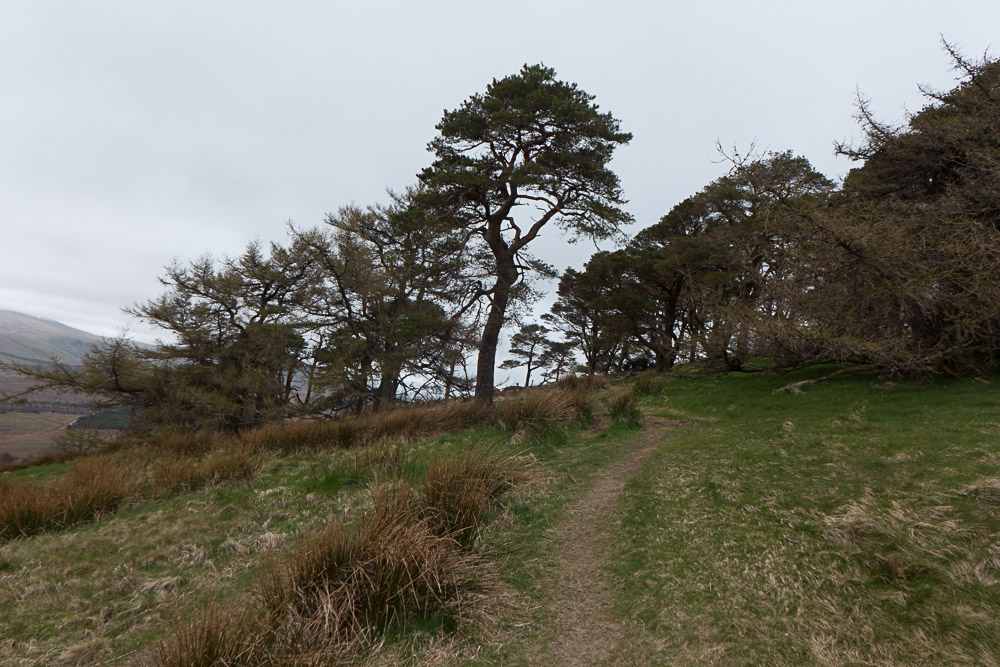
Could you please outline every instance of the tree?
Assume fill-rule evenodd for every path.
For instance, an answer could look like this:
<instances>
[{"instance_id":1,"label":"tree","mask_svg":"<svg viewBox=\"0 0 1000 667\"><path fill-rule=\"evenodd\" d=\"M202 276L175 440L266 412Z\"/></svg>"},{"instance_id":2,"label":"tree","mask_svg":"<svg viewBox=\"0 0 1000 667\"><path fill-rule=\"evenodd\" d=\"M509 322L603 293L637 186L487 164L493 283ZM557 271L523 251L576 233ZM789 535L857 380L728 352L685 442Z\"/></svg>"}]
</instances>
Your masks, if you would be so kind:
<instances>
[{"instance_id":1,"label":"tree","mask_svg":"<svg viewBox=\"0 0 1000 667\"><path fill-rule=\"evenodd\" d=\"M413 205L413 191L394 196L390 206L348 207L327 216L327 228L293 232L297 243L304 246L319 268L314 298L308 307L309 317L323 333L323 342L318 348L317 381L339 406L359 410L369 404L376 410L393 403L401 393L429 390L428 383L448 395L453 389L456 360L468 346L466 315L474 304L467 295L475 291L474 276L464 257L461 236L453 229L446 228ZM408 386L406 377L413 378L418 385Z\"/></svg>"},{"instance_id":2,"label":"tree","mask_svg":"<svg viewBox=\"0 0 1000 667\"><path fill-rule=\"evenodd\" d=\"M750 356L775 356L775 344L785 329L801 325L796 304L803 291L814 288L810 283L814 276L807 249L814 243L803 224L834 191L835 184L814 169L807 159L788 152L772 152L755 159L737 159L729 172L674 208L658 224L638 234L630 249L638 254L631 264L650 297L659 303L675 334L664 333L663 340L676 350L680 335L692 335L702 353L722 363L727 370L739 370Z\"/></svg>"},{"instance_id":3,"label":"tree","mask_svg":"<svg viewBox=\"0 0 1000 667\"><path fill-rule=\"evenodd\" d=\"M240 257L217 262L207 255L187 265L173 263L160 281L168 288L162 296L127 310L166 332L170 339L151 348L139 346L122 337L98 344L85 356L79 369L57 362L41 367L17 366L16 371L34 380L34 388L65 388L91 395L99 407L118 405L134 408L137 414L132 426L137 430L193 430L202 428L235 431L286 417L305 348L302 333L309 325L301 315L316 277L311 261L296 250L271 245L267 253L259 243L251 243Z\"/></svg>"},{"instance_id":4,"label":"tree","mask_svg":"<svg viewBox=\"0 0 1000 667\"><path fill-rule=\"evenodd\" d=\"M547 339L544 344L544 348L538 358L536 368L542 371L543 383L557 382L565 375L571 372L575 364L574 345L572 341L555 341Z\"/></svg>"},{"instance_id":5,"label":"tree","mask_svg":"<svg viewBox=\"0 0 1000 667\"><path fill-rule=\"evenodd\" d=\"M501 365L502 369L510 370L526 366L525 387L530 386L531 373L538 365L537 361L550 342L545 335L550 331L540 324L533 323L522 326L520 330L512 336L511 341L510 354L517 358L504 361Z\"/></svg>"},{"instance_id":6,"label":"tree","mask_svg":"<svg viewBox=\"0 0 1000 667\"><path fill-rule=\"evenodd\" d=\"M967 372L987 370L1000 359L1000 285L996 278L1000 253L1000 60L969 61L945 44L961 79L956 88L944 93L923 89L929 103L899 127L876 121L863 100L859 101L859 118L866 139L858 146L837 145L841 153L863 163L849 173L834 206L814 218L815 237L823 239L822 279L803 307L822 334L823 348L834 358L872 364L886 372Z\"/></svg>"},{"instance_id":7,"label":"tree","mask_svg":"<svg viewBox=\"0 0 1000 667\"><path fill-rule=\"evenodd\" d=\"M599 113L593 97L572 84L556 80L554 70L540 65L524 66L518 74L493 81L483 94L475 94L454 111L446 111L437 128L440 134L428 145L436 160L418 176L428 191L423 202L466 234L466 239L483 243L491 255L494 273L492 287L481 286L476 296L489 298L489 309L481 336L477 366L475 402L489 405L493 398L496 349L514 286L534 267L526 248L549 222L570 233L599 239L611 236L631 217L619 207L625 204L617 176L607 167L615 148L630 141L631 135L620 130L619 122L609 114Z\"/></svg>"},{"instance_id":8,"label":"tree","mask_svg":"<svg viewBox=\"0 0 1000 667\"><path fill-rule=\"evenodd\" d=\"M613 270L609 270L608 252L600 252L592 256L581 272L568 268L561 277L557 289L558 297L550 312L542 316L543 321L562 334L577 347L583 356L586 371L590 376L597 372L608 372L617 357L627 346L625 329L618 315L610 304L616 289L620 287L620 275Z\"/></svg>"}]
</instances>

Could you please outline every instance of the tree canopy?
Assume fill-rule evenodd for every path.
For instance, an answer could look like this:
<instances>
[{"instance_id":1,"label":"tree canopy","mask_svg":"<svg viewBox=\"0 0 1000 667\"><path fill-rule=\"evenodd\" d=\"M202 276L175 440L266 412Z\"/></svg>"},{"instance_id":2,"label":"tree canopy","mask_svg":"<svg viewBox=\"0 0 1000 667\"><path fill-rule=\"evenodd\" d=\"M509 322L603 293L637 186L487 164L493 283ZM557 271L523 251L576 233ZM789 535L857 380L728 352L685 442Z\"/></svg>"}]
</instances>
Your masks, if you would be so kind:
<instances>
[{"instance_id":1,"label":"tree canopy","mask_svg":"<svg viewBox=\"0 0 1000 667\"><path fill-rule=\"evenodd\" d=\"M492 402L496 351L512 288L529 271L540 267L527 253L527 247L550 222L568 233L599 239L611 236L632 217L620 207L625 203L619 181L608 165L615 149L632 138L609 113L600 113L592 97L573 84L557 80L554 70L540 65L524 66L519 73L492 82L483 94L473 95L456 110L446 112L437 127L439 135L428 145L436 160L418 176L428 190L423 202L466 234L469 241L477 241L490 250L493 286L483 286L477 296L488 297L490 304L479 345L475 399L482 404Z\"/></svg>"}]
</instances>

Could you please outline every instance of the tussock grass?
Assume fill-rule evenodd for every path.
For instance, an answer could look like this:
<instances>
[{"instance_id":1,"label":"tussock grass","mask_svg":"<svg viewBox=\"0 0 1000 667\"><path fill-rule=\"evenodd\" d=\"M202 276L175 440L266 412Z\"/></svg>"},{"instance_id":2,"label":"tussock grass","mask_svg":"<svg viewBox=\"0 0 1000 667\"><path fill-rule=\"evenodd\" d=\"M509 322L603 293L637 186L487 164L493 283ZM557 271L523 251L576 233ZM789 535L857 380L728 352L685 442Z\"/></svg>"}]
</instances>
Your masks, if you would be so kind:
<instances>
[{"instance_id":1,"label":"tussock grass","mask_svg":"<svg viewBox=\"0 0 1000 667\"><path fill-rule=\"evenodd\" d=\"M581 389L565 390L565 395L576 415L576 421L583 426L589 426L594 422L595 412L595 401L592 393Z\"/></svg>"},{"instance_id":2,"label":"tussock grass","mask_svg":"<svg viewBox=\"0 0 1000 667\"><path fill-rule=\"evenodd\" d=\"M127 450L98 454L76 459L68 473L39 482L29 479L17 479L6 476L0 477L0 539L6 540L64 528L83 522L99 520L114 510L137 502L232 479L246 479L257 473L262 461L252 449L243 446L213 452L198 459L174 455L161 451Z\"/></svg>"},{"instance_id":3,"label":"tussock grass","mask_svg":"<svg viewBox=\"0 0 1000 667\"><path fill-rule=\"evenodd\" d=\"M530 391L498 402L493 406L488 422L508 432L536 436L553 426L567 424L579 418L578 403L566 391Z\"/></svg>"},{"instance_id":4,"label":"tussock grass","mask_svg":"<svg viewBox=\"0 0 1000 667\"><path fill-rule=\"evenodd\" d=\"M634 386L634 390L637 395L644 396L659 394L665 389L665 378L660 374L655 371L650 370L642 373L637 377Z\"/></svg>"},{"instance_id":5,"label":"tussock grass","mask_svg":"<svg viewBox=\"0 0 1000 667\"><path fill-rule=\"evenodd\" d=\"M173 633L169 639L161 642L148 662L159 667L214 667L222 665L245 665L254 664L255 659L259 657L261 640L267 630L261 619L256 613L228 609L216 599L205 604L193 621L175 626Z\"/></svg>"},{"instance_id":6,"label":"tussock grass","mask_svg":"<svg viewBox=\"0 0 1000 667\"><path fill-rule=\"evenodd\" d=\"M596 392L606 387L608 383L607 375L599 374L594 375L570 375L557 382L552 385L556 388L568 391L575 391L579 390L589 392Z\"/></svg>"},{"instance_id":7,"label":"tussock grass","mask_svg":"<svg viewBox=\"0 0 1000 667\"><path fill-rule=\"evenodd\" d=\"M187 490L193 490L208 485L230 480L248 479L258 472L262 463L260 455L253 447L245 443L239 443L232 447L215 451L199 459L188 457L157 456L151 465L149 484L150 492L157 497L161 497Z\"/></svg>"},{"instance_id":8,"label":"tussock grass","mask_svg":"<svg viewBox=\"0 0 1000 667\"><path fill-rule=\"evenodd\" d=\"M478 529L483 523L487 512L497 498L510 489L529 480L531 476L531 468L526 458L513 458L496 450L481 448L435 457L429 466L424 484L420 493L424 515L434 533L457 541L468 548L478 538Z\"/></svg>"},{"instance_id":9,"label":"tussock grass","mask_svg":"<svg viewBox=\"0 0 1000 667\"><path fill-rule=\"evenodd\" d=\"M144 447L116 446L114 450L77 458L69 477L43 484L0 477L0 539L26 536L100 518L121 505L196 489L206 485L253 477L268 456L360 448L374 444L407 442L478 426L493 426L515 434L534 437L557 425L566 424L590 414L589 404L585 397L568 391L532 391L519 396L499 401L490 409L467 402L455 401L411 407L382 413L364 414L331 421L302 421L264 426L238 435L200 432L168 435Z\"/></svg>"},{"instance_id":10,"label":"tussock grass","mask_svg":"<svg viewBox=\"0 0 1000 667\"><path fill-rule=\"evenodd\" d=\"M607 408L609 416L613 424L637 427L642 425L642 413L636 393L630 390L621 390L607 398Z\"/></svg>"},{"instance_id":11,"label":"tussock grass","mask_svg":"<svg viewBox=\"0 0 1000 667\"><path fill-rule=\"evenodd\" d=\"M421 514L412 489L399 485L375 490L373 512L358 526L335 524L309 537L286 563L272 566L261 592L262 605L271 614L284 614L278 640L286 643L297 652L312 651L318 646L334 644L346 651L368 642L387 627L405 623L407 619L430 614L440 614L457 619L470 617L469 602L480 601L488 588L480 558L459 548L453 539L436 533Z\"/></svg>"},{"instance_id":12,"label":"tussock grass","mask_svg":"<svg viewBox=\"0 0 1000 667\"><path fill-rule=\"evenodd\" d=\"M372 509L359 522L331 521L322 529L309 533L283 561L270 553L267 567L249 604L227 608L213 602L189 624L179 626L150 652L147 662L165 667L210 664L325 664L346 659L391 627L398 627L419 618L442 617L455 626L483 623L488 616L489 596L496 586L490 563L472 547L489 505L529 474L525 460L493 451L468 450L453 458L437 458L429 465L425 485L419 490L402 480L372 485Z\"/></svg>"},{"instance_id":13,"label":"tussock grass","mask_svg":"<svg viewBox=\"0 0 1000 667\"><path fill-rule=\"evenodd\" d=\"M79 459L67 475L40 482L29 480L16 480L0 476L0 539L10 539L34 534L56 527L65 527L109 512L136 496L141 488L141 471L131 462L112 456Z\"/></svg>"},{"instance_id":14,"label":"tussock grass","mask_svg":"<svg viewBox=\"0 0 1000 667\"><path fill-rule=\"evenodd\" d=\"M461 430L482 423L489 412L471 403L448 402L421 406L408 407L386 412L368 413L331 420L303 420L286 424L267 425L247 432L241 436L242 440L263 451L286 453L354 448L386 440L406 441L424 438L441 433Z\"/></svg>"}]
</instances>

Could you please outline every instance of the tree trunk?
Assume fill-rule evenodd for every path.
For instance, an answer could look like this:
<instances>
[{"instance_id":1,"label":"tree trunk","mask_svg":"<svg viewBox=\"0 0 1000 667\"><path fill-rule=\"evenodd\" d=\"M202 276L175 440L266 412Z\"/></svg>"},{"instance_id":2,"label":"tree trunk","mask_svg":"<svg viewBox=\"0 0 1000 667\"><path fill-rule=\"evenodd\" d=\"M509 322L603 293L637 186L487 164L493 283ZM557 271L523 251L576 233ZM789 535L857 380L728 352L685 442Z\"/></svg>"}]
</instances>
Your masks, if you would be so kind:
<instances>
[{"instance_id":1,"label":"tree trunk","mask_svg":"<svg viewBox=\"0 0 1000 667\"><path fill-rule=\"evenodd\" d=\"M498 277L493 291L491 306L484 327L479 349L474 400L475 405L492 406L495 387L495 361L499 338L505 319L505 312L509 300L511 288L518 276L512 255L502 263L498 257Z\"/></svg>"},{"instance_id":2,"label":"tree trunk","mask_svg":"<svg viewBox=\"0 0 1000 667\"><path fill-rule=\"evenodd\" d=\"M401 372L401 368L398 364L394 364L385 370L379 384L374 393L374 411L377 412L386 407L392 405L395 400L399 385L399 376Z\"/></svg>"}]
</instances>

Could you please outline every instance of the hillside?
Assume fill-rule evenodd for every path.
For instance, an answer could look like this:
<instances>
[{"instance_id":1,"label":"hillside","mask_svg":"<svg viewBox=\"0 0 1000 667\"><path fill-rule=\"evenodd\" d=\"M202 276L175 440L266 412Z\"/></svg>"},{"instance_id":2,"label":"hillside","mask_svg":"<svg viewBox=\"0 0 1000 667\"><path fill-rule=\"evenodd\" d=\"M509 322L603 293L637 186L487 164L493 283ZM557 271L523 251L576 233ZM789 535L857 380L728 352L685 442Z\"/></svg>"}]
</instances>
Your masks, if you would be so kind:
<instances>
[{"instance_id":1,"label":"hillside","mask_svg":"<svg viewBox=\"0 0 1000 667\"><path fill-rule=\"evenodd\" d=\"M46 363L52 356L71 364L77 364L85 353L96 343L100 341L100 337L54 321L42 319L11 311L0 310L0 361L10 361L26 363Z\"/></svg>"},{"instance_id":2,"label":"hillside","mask_svg":"<svg viewBox=\"0 0 1000 667\"><path fill-rule=\"evenodd\" d=\"M600 387L588 397L580 387L502 398L492 414L461 402L331 422L305 422L248 433L236 440L180 440L1 475L0 576L0 662L7 664L193 664L210 649L224 658L280 648L279 641L329 639L304 649L330 651L340 636L321 635L346 614L357 623L352 648L373 653L375 664L630 664L916 665L996 664L1000 655L1000 451L996 413L1000 398L996 378L945 379L918 384L857 375L781 392L783 387L830 372L821 367L787 376L742 373L702 380L646 375ZM460 561L439 543L403 521L416 502L437 498L433 519L464 505L444 490L472 463L480 463L477 488L504 468L500 453L530 472L505 472L496 490L516 489L463 534ZM379 559L355 561L353 555L394 535L423 539L435 558L411 563L438 591L379 589L376 603L402 606L346 610L331 595L348 584L324 577L375 562L382 570L357 570L359 577L396 576L391 555L416 551L376 549ZM278 599L282 617L253 615L267 599ZM72 520L56 503L74 489ZM346 564L322 573L312 566L334 558ZM290 617L285 600L303 600ZM320 662L333 654L297 654Z\"/></svg>"}]
</instances>

